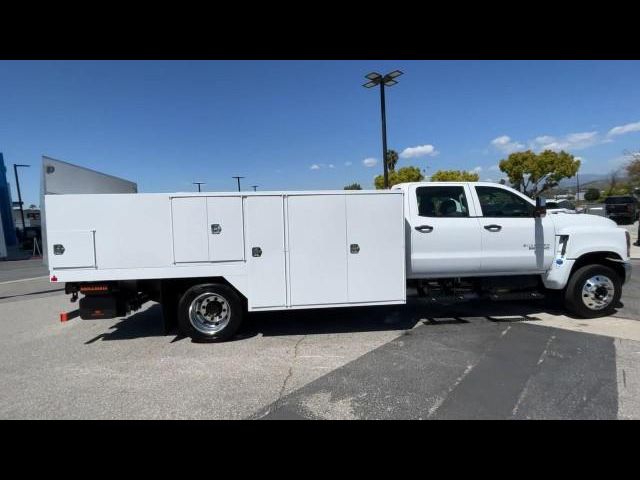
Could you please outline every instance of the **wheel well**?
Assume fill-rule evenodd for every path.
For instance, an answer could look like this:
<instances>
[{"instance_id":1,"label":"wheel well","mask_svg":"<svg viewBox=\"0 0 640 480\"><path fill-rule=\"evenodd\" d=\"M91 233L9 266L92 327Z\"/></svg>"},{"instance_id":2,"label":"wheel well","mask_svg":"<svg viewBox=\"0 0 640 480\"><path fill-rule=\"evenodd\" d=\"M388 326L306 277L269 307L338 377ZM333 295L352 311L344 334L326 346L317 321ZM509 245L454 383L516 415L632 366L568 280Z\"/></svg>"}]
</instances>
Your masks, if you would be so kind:
<instances>
[{"instance_id":1,"label":"wheel well","mask_svg":"<svg viewBox=\"0 0 640 480\"><path fill-rule=\"evenodd\" d=\"M162 284L162 290L174 292L179 298L186 290L195 285L209 283L218 283L226 285L235 291L239 298L246 302L246 297L229 282L223 277L195 277L191 278L167 279L161 280Z\"/></svg>"},{"instance_id":2,"label":"wheel well","mask_svg":"<svg viewBox=\"0 0 640 480\"><path fill-rule=\"evenodd\" d=\"M580 268L586 265L597 264L608 266L616 272L623 282L625 278L625 271L623 265L619 262L623 259L619 255L613 252L591 252L593 253L588 253L581 256L576 260L572 268L571 273L572 274Z\"/></svg>"}]
</instances>

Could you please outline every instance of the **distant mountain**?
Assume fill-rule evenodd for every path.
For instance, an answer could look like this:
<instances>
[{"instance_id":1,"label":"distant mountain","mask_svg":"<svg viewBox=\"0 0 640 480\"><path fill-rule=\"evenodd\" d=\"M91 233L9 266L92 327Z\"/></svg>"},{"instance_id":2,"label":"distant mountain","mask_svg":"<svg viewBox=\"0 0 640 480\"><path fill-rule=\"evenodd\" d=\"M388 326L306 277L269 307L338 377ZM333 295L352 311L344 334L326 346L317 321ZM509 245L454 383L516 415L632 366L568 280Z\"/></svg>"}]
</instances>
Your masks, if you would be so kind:
<instances>
[{"instance_id":1,"label":"distant mountain","mask_svg":"<svg viewBox=\"0 0 640 480\"><path fill-rule=\"evenodd\" d=\"M607 174L579 174L580 186L582 190L582 186L592 182L599 182L607 180ZM568 179L564 179L560 181L558 186L561 188L576 187L577 180L576 177L573 177Z\"/></svg>"}]
</instances>

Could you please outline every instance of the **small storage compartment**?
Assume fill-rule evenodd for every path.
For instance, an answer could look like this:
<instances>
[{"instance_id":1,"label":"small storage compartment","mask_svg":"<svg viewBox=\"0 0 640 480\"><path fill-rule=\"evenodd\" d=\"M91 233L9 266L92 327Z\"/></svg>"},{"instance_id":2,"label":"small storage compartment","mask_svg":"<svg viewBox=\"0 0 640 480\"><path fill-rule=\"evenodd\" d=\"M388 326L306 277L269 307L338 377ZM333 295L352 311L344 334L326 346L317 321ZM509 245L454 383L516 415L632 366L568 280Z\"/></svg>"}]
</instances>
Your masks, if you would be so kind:
<instances>
[{"instance_id":1,"label":"small storage compartment","mask_svg":"<svg viewBox=\"0 0 640 480\"><path fill-rule=\"evenodd\" d=\"M96 268L95 247L95 231L50 231L48 241L48 258L50 269L81 268Z\"/></svg>"}]
</instances>

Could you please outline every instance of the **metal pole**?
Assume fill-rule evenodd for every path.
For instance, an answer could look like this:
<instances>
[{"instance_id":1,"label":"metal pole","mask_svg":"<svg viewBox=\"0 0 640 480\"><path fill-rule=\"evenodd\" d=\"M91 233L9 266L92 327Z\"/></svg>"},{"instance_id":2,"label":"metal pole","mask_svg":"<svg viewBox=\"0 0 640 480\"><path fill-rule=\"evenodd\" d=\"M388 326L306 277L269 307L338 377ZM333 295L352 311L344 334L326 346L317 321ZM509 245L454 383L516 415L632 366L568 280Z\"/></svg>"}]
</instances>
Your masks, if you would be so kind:
<instances>
[{"instance_id":1,"label":"metal pole","mask_svg":"<svg viewBox=\"0 0 640 480\"><path fill-rule=\"evenodd\" d=\"M241 179L246 177L238 176L231 177L237 179L237 184L239 193L241 191L240 180Z\"/></svg>"},{"instance_id":2,"label":"metal pole","mask_svg":"<svg viewBox=\"0 0 640 480\"><path fill-rule=\"evenodd\" d=\"M383 152L383 156L382 160L383 164L384 180L384 188L387 189L389 188L388 176L387 153L386 121L385 96L384 82L382 80L380 83L381 113L382 121L382 132Z\"/></svg>"},{"instance_id":3,"label":"metal pole","mask_svg":"<svg viewBox=\"0 0 640 480\"><path fill-rule=\"evenodd\" d=\"M15 164L13 165L14 169L14 173L16 182L16 186L18 195L19 206L20 210L22 225L22 229L23 235L24 237L24 232L26 227L24 217L23 205L22 201L20 188L17 170L17 165Z\"/></svg>"}]
</instances>

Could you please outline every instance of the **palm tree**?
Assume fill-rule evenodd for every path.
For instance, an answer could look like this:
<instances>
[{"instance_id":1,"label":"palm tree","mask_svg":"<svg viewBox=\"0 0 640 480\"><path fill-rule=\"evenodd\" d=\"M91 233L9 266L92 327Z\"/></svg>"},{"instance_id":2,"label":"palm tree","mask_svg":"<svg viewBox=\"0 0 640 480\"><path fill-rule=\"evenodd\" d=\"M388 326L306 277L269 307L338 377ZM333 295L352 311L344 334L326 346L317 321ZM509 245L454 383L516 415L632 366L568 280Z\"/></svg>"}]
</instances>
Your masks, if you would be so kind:
<instances>
[{"instance_id":1,"label":"palm tree","mask_svg":"<svg viewBox=\"0 0 640 480\"><path fill-rule=\"evenodd\" d=\"M397 163L399 158L398 153L394 150L387 150L386 157L388 170L392 172L395 171L395 167Z\"/></svg>"}]
</instances>

